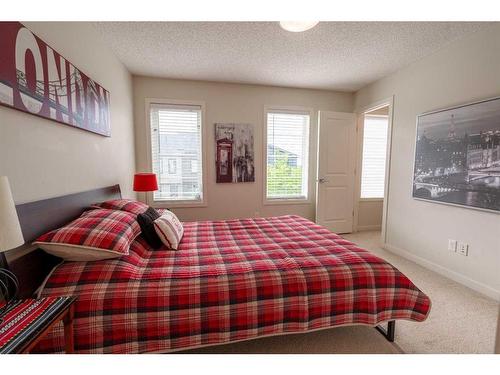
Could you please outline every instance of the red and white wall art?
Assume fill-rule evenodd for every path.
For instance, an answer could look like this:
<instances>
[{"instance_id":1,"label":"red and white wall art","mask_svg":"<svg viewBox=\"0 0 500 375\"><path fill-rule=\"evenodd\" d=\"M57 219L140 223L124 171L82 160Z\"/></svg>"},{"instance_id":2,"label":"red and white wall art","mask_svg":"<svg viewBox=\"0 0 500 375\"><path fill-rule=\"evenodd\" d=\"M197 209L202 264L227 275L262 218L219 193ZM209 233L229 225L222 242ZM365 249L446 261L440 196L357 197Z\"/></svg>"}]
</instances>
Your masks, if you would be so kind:
<instances>
[{"instance_id":1,"label":"red and white wall art","mask_svg":"<svg viewBox=\"0 0 500 375\"><path fill-rule=\"evenodd\" d=\"M109 109L110 95L108 91L81 71L19 22L0 22L0 104L9 107L88 131L107 136L111 136L111 129Z\"/></svg>"}]
</instances>

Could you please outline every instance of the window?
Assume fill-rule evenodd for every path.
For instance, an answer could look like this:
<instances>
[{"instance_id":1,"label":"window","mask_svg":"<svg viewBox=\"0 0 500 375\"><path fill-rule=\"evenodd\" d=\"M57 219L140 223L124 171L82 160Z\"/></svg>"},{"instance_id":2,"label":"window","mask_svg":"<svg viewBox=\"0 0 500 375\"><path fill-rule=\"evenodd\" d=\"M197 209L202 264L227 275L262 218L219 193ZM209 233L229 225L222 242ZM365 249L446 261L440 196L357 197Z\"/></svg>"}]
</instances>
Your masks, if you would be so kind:
<instances>
[{"instance_id":1,"label":"window","mask_svg":"<svg viewBox=\"0 0 500 375\"><path fill-rule=\"evenodd\" d=\"M168 174L176 174L177 172L177 160L175 159L168 159Z\"/></svg>"},{"instance_id":2,"label":"window","mask_svg":"<svg viewBox=\"0 0 500 375\"><path fill-rule=\"evenodd\" d=\"M196 173L198 172L198 167L197 160L191 160L191 172Z\"/></svg>"},{"instance_id":3,"label":"window","mask_svg":"<svg viewBox=\"0 0 500 375\"><path fill-rule=\"evenodd\" d=\"M385 176L386 156L388 121L388 117L384 116L366 115L364 120L363 143L362 169L361 182L361 198L384 198Z\"/></svg>"},{"instance_id":4,"label":"window","mask_svg":"<svg viewBox=\"0 0 500 375\"><path fill-rule=\"evenodd\" d=\"M184 105L150 104L152 168L158 177L160 189L152 194L155 201L181 201L203 202L202 155L202 106ZM192 168L192 165L200 166L200 168Z\"/></svg>"},{"instance_id":5,"label":"window","mask_svg":"<svg viewBox=\"0 0 500 375\"><path fill-rule=\"evenodd\" d=\"M309 132L310 114L306 112L276 111L267 111L267 145L266 198L269 200L287 200L291 199L308 200L308 164Z\"/></svg>"}]
</instances>

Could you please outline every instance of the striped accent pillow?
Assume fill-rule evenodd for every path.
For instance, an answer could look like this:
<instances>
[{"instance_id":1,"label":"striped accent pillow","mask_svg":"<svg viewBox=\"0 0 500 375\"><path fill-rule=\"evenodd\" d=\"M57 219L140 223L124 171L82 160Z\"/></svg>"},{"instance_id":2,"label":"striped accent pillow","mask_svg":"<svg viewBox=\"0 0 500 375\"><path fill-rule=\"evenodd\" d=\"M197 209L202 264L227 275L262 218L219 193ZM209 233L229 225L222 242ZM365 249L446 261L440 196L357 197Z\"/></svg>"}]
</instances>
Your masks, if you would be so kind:
<instances>
[{"instance_id":1,"label":"striped accent pillow","mask_svg":"<svg viewBox=\"0 0 500 375\"><path fill-rule=\"evenodd\" d=\"M168 211L154 221L154 227L156 232L163 243L166 247L173 250L177 250L180 242L182 238L184 231L182 224L174 213L170 211Z\"/></svg>"}]
</instances>

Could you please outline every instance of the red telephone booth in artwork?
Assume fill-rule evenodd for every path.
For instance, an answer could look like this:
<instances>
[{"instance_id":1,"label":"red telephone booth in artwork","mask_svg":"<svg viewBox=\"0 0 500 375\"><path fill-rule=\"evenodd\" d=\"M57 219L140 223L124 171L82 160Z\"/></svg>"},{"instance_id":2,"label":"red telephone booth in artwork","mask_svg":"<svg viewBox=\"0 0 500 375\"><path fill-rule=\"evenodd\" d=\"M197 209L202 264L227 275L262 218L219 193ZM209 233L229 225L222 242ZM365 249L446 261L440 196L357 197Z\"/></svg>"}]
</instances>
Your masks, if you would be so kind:
<instances>
[{"instance_id":1,"label":"red telephone booth in artwork","mask_svg":"<svg viewBox=\"0 0 500 375\"><path fill-rule=\"evenodd\" d=\"M216 183L228 183L232 182L232 141L226 138L217 141L216 162L217 172Z\"/></svg>"}]
</instances>

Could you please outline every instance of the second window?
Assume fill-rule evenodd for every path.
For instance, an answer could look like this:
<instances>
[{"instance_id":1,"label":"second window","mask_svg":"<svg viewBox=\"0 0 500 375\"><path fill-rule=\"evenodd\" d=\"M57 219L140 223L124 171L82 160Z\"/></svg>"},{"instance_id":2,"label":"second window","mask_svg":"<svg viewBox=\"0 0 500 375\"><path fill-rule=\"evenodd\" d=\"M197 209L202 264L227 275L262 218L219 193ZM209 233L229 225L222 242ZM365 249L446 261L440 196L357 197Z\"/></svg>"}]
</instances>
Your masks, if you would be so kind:
<instances>
[{"instance_id":1,"label":"second window","mask_svg":"<svg viewBox=\"0 0 500 375\"><path fill-rule=\"evenodd\" d=\"M308 180L309 134L310 116L309 112L299 111L268 110L266 114L267 143L266 146L266 200L308 200Z\"/></svg>"}]
</instances>

